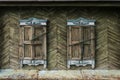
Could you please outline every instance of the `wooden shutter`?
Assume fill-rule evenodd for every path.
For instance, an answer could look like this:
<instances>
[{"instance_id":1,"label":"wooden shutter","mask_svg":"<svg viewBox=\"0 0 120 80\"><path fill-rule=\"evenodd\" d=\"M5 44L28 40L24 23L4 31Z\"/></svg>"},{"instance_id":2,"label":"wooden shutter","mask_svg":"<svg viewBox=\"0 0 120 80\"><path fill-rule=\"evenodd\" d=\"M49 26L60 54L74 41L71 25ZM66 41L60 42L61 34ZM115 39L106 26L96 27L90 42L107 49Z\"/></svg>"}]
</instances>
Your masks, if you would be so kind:
<instances>
[{"instance_id":1,"label":"wooden shutter","mask_svg":"<svg viewBox=\"0 0 120 80\"><path fill-rule=\"evenodd\" d=\"M70 65L81 66L92 65L92 68L94 68L94 62L95 46L95 42L94 40L95 36L94 38L95 33L94 26L95 20L90 20L82 18L80 18L76 20L68 20L67 24L68 26L68 32L67 30L68 35L67 40L68 38L67 42L68 46L67 44L68 48L66 49L68 49L67 54L68 52L68 68L70 68Z\"/></svg>"},{"instance_id":2,"label":"wooden shutter","mask_svg":"<svg viewBox=\"0 0 120 80\"><path fill-rule=\"evenodd\" d=\"M28 65L32 65L36 66L40 64L43 64L45 69L46 65L46 23L47 21L45 20L33 18L30 18L26 20L20 20L20 29L19 27L20 35L20 45L19 49L20 63L22 68L24 64Z\"/></svg>"}]
</instances>

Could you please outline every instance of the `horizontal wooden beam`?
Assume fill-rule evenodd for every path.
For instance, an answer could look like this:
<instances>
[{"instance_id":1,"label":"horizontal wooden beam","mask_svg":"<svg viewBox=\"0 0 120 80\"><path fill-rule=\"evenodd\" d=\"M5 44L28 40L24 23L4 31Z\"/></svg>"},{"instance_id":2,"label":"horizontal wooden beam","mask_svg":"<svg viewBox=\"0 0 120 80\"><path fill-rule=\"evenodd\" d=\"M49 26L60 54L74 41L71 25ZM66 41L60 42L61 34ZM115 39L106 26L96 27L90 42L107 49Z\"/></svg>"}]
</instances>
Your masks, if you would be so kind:
<instances>
[{"instance_id":1,"label":"horizontal wooden beam","mask_svg":"<svg viewBox=\"0 0 120 80\"><path fill-rule=\"evenodd\" d=\"M58 1L62 2L67 1L67 2L74 1L120 1L120 0L0 0L2 2L28 2L32 1L39 2L52 2L50 1L54 2L58 2Z\"/></svg>"},{"instance_id":2,"label":"horizontal wooden beam","mask_svg":"<svg viewBox=\"0 0 120 80\"><path fill-rule=\"evenodd\" d=\"M111 1L107 2L101 1L102 2L97 1L99 2L95 1L89 1L87 2L83 1L75 2L77 1L66 2L68 1L61 2L57 1L59 2L38 2L34 1L26 2L1 2L0 0L0 6L80 6L84 7L89 6L104 7L110 7L108 6L114 7L112 6L119 7L120 6L120 2L114 1L116 2Z\"/></svg>"}]
</instances>

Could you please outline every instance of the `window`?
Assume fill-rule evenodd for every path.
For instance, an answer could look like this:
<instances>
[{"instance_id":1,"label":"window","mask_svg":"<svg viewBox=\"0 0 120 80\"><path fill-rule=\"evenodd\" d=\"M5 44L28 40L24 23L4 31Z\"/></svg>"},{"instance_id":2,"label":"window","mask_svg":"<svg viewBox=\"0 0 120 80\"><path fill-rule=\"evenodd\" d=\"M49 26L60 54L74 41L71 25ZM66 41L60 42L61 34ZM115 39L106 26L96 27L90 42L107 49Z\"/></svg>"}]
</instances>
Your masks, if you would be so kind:
<instances>
[{"instance_id":1,"label":"window","mask_svg":"<svg viewBox=\"0 0 120 80\"><path fill-rule=\"evenodd\" d=\"M47 20L45 20L34 18L30 18L28 19L20 20L20 26L19 30L20 36L20 41L19 45L20 44L19 50L20 62L22 68L25 65L34 66L32 65L36 66L42 64L44 65L44 68L46 68L46 49L47 51L46 46L46 30Z\"/></svg>"},{"instance_id":2,"label":"window","mask_svg":"<svg viewBox=\"0 0 120 80\"><path fill-rule=\"evenodd\" d=\"M67 37L68 35L67 40L68 38L67 43L67 61L68 59L67 64L67 65L69 69L71 65L80 66L92 65L90 66L93 68L94 68L95 62L94 55L95 57L95 39L94 41L95 37L95 20L90 20L82 18L78 18L80 19L72 20L68 20L67 23L68 28L67 32L67 34L68 32Z\"/></svg>"}]
</instances>

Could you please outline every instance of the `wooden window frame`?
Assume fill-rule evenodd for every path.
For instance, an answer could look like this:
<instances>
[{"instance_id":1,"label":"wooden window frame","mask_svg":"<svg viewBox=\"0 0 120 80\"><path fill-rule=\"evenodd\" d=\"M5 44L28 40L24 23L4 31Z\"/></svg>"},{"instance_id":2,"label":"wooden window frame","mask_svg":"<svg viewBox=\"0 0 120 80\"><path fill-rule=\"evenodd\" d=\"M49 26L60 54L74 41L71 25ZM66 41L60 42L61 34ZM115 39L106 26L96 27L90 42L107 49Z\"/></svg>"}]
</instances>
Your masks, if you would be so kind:
<instances>
[{"instance_id":1,"label":"wooden window frame","mask_svg":"<svg viewBox=\"0 0 120 80\"><path fill-rule=\"evenodd\" d=\"M47 56L47 52L46 43L47 43L46 38L46 32L47 28L46 30L47 24L47 20L40 19L34 18L28 18L30 19L26 19L20 20L20 24L19 31L20 36L19 51L20 65L21 69L23 66L24 65L34 66L41 65L41 64L45 66L43 67L46 68L47 64L47 59L46 61ZM43 47L42 45L43 49L42 47L44 57L42 59L40 58L36 58L35 56L35 52L33 52L33 45L35 45L36 43L36 45L40 44L40 43L39 39L38 41L33 41L31 40L35 37L33 37L34 32L33 32L35 28L34 26L37 26L39 29L40 27L43 28L44 32L43 43ZM25 28L30 28L31 31L30 34L27 35L31 35L30 39L32 39L27 41L23 38L25 38ZM25 57L25 45L29 45L30 44L31 45L30 52L31 56L30 54L30 57Z\"/></svg>"},{"instance_id":2,"label":"wooden window frame","mask_svg":"<svg viewBox=\"0 0 120 80\"><path fill-rule=\"evenodd\" d=\"M97 21L93 20L87 19L80 17L80 18L73 20L74 19L70 20L67 20L67 27L68 25L67 32L67 66L69 69L71 65L80 66L84 66L91 65L91 68L94 69L95 67L95 22ZM81 27L80 31L83 32L82 34L80 33L81 36L84 36L84 32L83 31L84 27L89 27L91 31L90 36L91 34L90 43L90 47L91 53L90 51L91 54L90 59L86 59L86 60L82 58L81 59L79 58L73 59L72 57L72 53L71 48L72 44L71 40L72 42L71 38L72 36L71 32L71 28L76 27L74 26ZM81 52L80 54L83 58L84 52L81 51L83 51L82 48L80 48ZM81 38L83 42L82 44L80 44L81 40L79 43L80 47L81 47L83 43L83 48L84 46L84 42L83 38Z\"/></svg>"}]
</instances>

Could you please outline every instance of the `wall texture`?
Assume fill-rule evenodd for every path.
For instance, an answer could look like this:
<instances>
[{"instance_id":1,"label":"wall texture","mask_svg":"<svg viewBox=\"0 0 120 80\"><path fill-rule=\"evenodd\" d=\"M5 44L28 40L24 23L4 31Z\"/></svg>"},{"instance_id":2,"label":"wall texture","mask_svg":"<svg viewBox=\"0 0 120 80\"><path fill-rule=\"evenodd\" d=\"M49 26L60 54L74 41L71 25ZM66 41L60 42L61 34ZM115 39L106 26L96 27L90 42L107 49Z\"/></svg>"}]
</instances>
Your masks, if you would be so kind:
<instances>
[{"instance_id":1,"label":"wall texture","mask_svg":"<svg viewBox=\"0 0 120 80\"><path fill-rule=\"evenodd\" d=\"M67 58L67 31L66 20L69 19L75 19L81 17L93 19L97 20L96 25L96 69L120 69L120 60L119 56L120 56L119 52L120 48L120 36L119 15L120 9L118 8L98 7L82 7L35 7L8 7L10 8L5 7L1 7L0 10L1 13L0 14L1 15L0 20L0 42L1 40L0 47L0 58L1 68L9 68L18 69L19 67L19 59L18 55L19 55L18 51L19 33L18 28L19 30L19 20L22 19L32 17L40 18L49 20L49 25L47 29L48 33L47 32L48 37L47 40L48 50L47 55L48 53L48 69L68 69L66 68L67 64L66 62ZM82 68L72 67L72 69L84 69Z\"/></svg>"}]
</instances>

